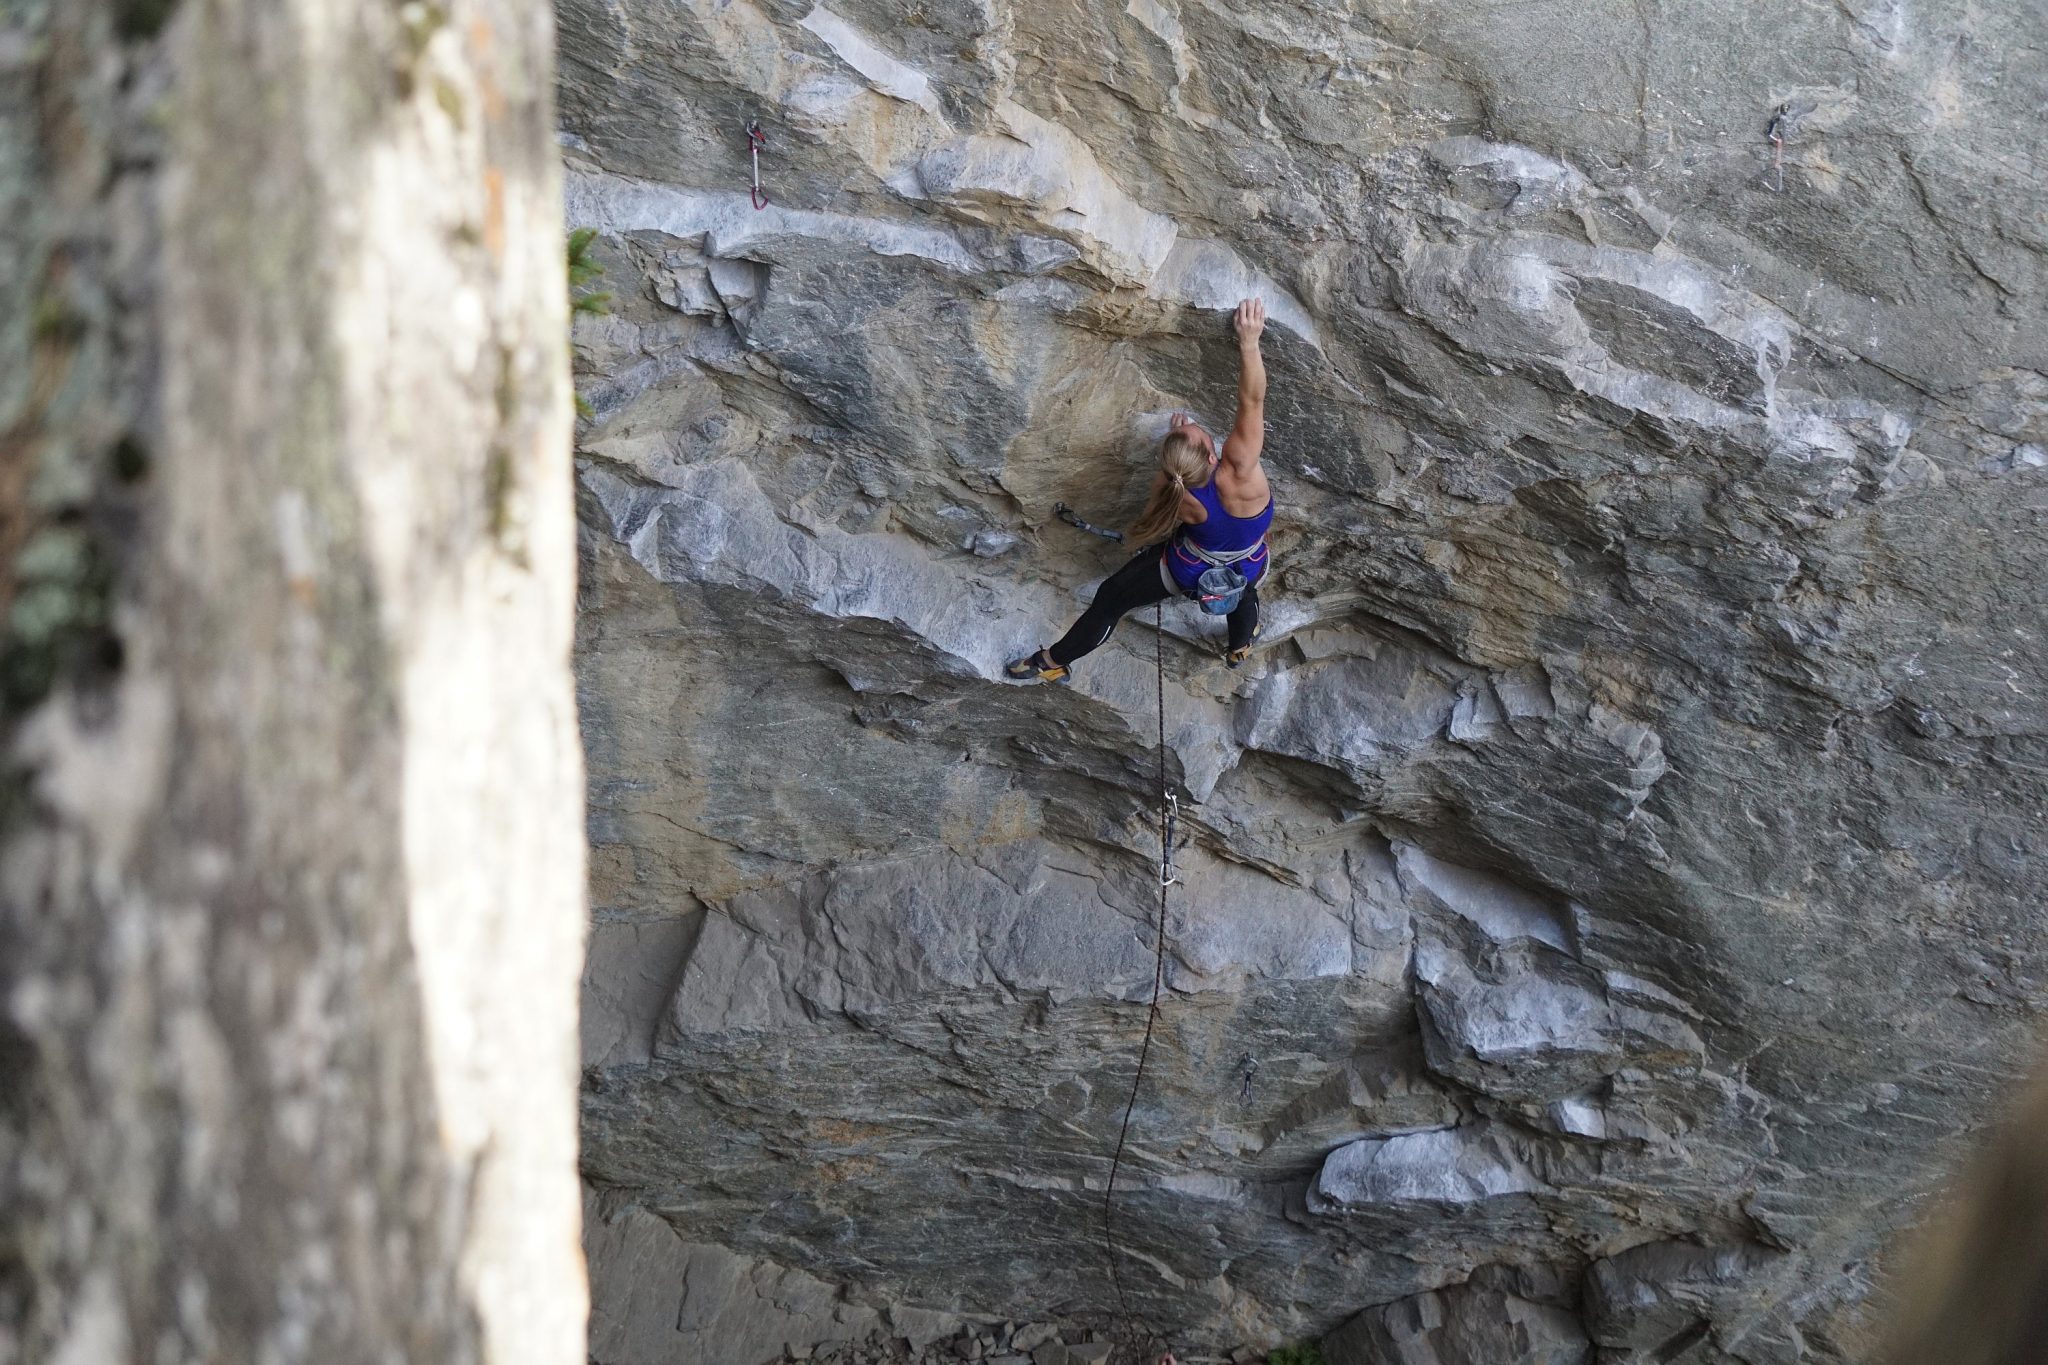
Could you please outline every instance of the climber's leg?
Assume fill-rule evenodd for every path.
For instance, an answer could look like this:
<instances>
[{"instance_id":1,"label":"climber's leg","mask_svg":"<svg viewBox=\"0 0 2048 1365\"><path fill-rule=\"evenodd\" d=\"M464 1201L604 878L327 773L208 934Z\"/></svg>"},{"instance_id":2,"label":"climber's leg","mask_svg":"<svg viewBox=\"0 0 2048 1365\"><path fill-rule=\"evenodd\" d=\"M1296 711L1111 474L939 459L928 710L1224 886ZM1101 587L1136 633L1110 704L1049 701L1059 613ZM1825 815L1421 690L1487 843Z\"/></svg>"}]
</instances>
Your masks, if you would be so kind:
<instances>
[{"instance_id":1,"label":"climber's leg","mask_svg":"<svg viewBox=\"0 0 2048 1365\"><path fill-rule=\"evenodd\" d=\"M1236 668L1248 658L1260 628L1259 618L1260 610L1257 584L1253 583L1247 587L1238 604L1227 616L1228 640L1225 662L1230 668Z\"/></svg>"},{"instance_id":2,"label":"climber's leg","mask_svg":"<svg viewBox=\"0 0 2048 1365\"><path fill-rule=\"evenodd\" d=\"M1161 567L1162 547L1155 545L1140 551L1126 565L1102 583L1092 603L1069 631L1046 651L1054 663L1064 668L1100 646L1108 637L1120 618L1132 610L1164 600L1171 593Z\"/></svg>"}]
</instances>

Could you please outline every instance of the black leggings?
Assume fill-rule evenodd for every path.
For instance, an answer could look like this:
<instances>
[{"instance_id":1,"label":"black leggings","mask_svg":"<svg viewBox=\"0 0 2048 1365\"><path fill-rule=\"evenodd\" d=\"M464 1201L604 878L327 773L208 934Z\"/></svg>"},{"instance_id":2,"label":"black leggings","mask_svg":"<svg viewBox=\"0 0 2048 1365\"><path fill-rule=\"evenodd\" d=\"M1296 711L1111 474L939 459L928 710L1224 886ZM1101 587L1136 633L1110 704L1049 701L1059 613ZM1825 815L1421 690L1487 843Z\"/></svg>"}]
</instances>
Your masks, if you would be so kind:
<instances>
[{"instance_id":1,"label":"black leggings","mask_svg":"<svg viewBox=\"0 0 2048 1365\"><path fill-rule=\"evenodd\" d=\"M1101 646L1124 614L1178 594L1168 588L1161 566L1165 545L1155 545L1142 550L1100 586L1091 605L1060 640L1047 650L1056 665L1067 666ZM1238 605L1228 616L1228 648L1234 651L1248 646L1254 637L1259 617L1259 600L1256 584L1247 587Z\"/></svg>"}]
</instances>

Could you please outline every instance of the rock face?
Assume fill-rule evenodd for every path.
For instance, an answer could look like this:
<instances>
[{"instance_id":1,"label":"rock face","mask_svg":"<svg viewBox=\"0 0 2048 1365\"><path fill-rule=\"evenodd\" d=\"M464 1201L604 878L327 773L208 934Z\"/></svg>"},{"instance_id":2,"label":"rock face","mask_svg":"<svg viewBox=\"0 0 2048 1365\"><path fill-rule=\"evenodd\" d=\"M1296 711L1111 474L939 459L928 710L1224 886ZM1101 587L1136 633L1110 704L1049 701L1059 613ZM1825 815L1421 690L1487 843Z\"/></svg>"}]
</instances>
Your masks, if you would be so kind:
<instances>
[{"instance_id":1,"label":"rock face","mask_svg":"<svg viewBox=\"0 0 2048 1365\"><path fill-rule=\"evenodd\" d=\"M569 223L596 227L614 309L577 325L584 576L580 660L595 900L583 1165L609 1206L663 1217L681 1239L834 1285L848 1304L1049 1318L1116 1311L1097 1214L1152 979L1156 631L1145 612L1056 690L1002 684L1000 662L1058 632L1122 553L1053 519L1058 500L1104 522L1133 510L1170 410L1228 424L1235 362L1222 311L1251 291L1270 303L1268 460L1279 502L1264 640L1247 670L1224 670L1214 627L1181 605L1165 612L1166 760L1186 839L1166 930L1168 995L1118 1188L1131 1312L1187 1345L1275 1344L1378 1313L1366 1359L1852 1359L1875 1256L2021 1068L2041 988L2048 710L2041 575L2048 558L2048 223L2035 169L2048 23L2030 6L1547 7L1111 6L564 0L560 16ZM769 205L750 205L750 120ZM632 1273L597 1246L595 1277Z\"/></svg>"},{"instance_id":2,"label":"rock face","mask_svg":"<svg viewBox=\"0 0 2048 1365\"><path fill-rule=\"evenodd\" d=\"M0 700L0 1359L66 1365L224 1361L564 1364L581 1358L585 1302L577 1246L575 1008L585 864L571 670L574 553L562 254L548 16L502 0L340 9L306 0L210 0L201 4L26 0L0 15Z\"/></svg>"},{"instance_id":3,"label":"rock face","mask_svg":"<svg viewBox=\"0 0 2048 1365\"><path fill-rule=\"evenodd\" d=\"M1577 1316L1565 1308L1544 1301L1547 1286L1536 1288L1536 1300L1512 1291L1521 1287L1511 1275L1505 1287L1475 1281L1410 1297L1363 1313L1328 1336L1322 1347L1333 1365L1584 1365L1593 1359L1593 1348Z\"/></svg>"}]
</instances>

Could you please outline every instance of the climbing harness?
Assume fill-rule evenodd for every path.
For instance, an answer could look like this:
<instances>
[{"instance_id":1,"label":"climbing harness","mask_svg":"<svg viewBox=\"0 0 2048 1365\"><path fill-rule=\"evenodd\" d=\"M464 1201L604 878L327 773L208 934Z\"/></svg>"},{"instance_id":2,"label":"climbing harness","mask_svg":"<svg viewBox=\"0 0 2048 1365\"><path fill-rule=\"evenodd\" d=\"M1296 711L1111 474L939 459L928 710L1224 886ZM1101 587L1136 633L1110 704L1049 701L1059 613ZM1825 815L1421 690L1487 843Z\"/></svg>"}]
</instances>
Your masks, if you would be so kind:
<instances>
[{"instance_id":1,"label":"climbing harness","mask_svg":"<svg viewBox=\"0 0 2048 1365\"><path fill-rule=\"evenodd\" d=\"M1773 192L1782 193L1784 188L1783 173L1783 155L1785 126L1791 111L1790 103L1780 105L1773 115L1766 129L1766 138L1774 149L1772 167L1776 177Z\"/></svg>"},{"instance_id":2,"label":"climbing harness","mask_svg":"<svg viewBox=\"0 0 2048 1365\"><path fill-rule=\"evenodd\" d=\"M1217 567L1229 567L1251 558L1267 547L1266 538L1262 536L1256 543L1240 549L1224 551L1211 550L1183 536L1177 542L1189 555L1209 565Z\"/></svg>"},{"instance_id":3,"label":"climbing harness","mask_svg":"<svg viewBox=\"0 0 2048 1365\"><path fill-rule=\"evenodd\" d=\"M1073 509L1063 502L1056 502L1054 509L1055 515L1063 522L1084 532L1120 543L1125 539L1123 532L1100 527L1080 517Z\"/></svg>"},{"instance_id":4,"label":"climbing harness","mask_svg":"<svg viewBox=\"0 0 2048 1365\"><path fill-rule=\"evenodd\" d=\"M760 129L757 121L749 121L746 130L752 165L752 186L750 198L754 209L759 212L768 205L769 199L761 184L759 159L760 153L767 145L765 136Z\"/></svg>"},{"instance_id":5,"label":"climbing harness","mask_svg":"<svg viewBox=\"0 0 2048 1365\"><path fill-rule=\"evenodd\" d=\"M1172 866L1178 819L1177 797L1168 784L1164 708L1164 602L1155 604L1155 652L1158 741L1157 779L1160 796L1160 843L1154 977L1140 1054L1113 1155L1103 1201L1104 1248L1122 1316L1127 1324L1134 1321L1121 1275L1121 1267L1114 1230L1114 1192L1131 1122L1153 1041L1163 985L1165 939L1170 890L1179 880Z\"/></svg>"}]
</instances>

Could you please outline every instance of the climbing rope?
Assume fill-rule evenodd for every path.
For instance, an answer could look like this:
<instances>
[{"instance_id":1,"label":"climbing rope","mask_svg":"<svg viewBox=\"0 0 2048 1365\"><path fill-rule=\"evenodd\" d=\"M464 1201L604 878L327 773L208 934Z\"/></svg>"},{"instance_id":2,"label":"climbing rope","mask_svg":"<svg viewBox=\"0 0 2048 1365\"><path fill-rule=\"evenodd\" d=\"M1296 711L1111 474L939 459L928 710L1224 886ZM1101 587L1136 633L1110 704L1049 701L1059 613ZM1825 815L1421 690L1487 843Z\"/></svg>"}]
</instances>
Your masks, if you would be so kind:
<instances>
[{"instance_id":1,"label":"climbing rope","mask_svg":"<svg viewBox=\"0 0 2048 1365\"><path fill-rule=\"evenodd\" d=\"M1170 888L1179 881L1172 867L1178 815L1177 798L1168 783L1164 705L1164 602L1155 605L1155 651L1158 740L1157 778L1160 796L1160 844L1154 978L1139 1058L1113 1156L1103 1202L1104 1247L1120 1310L1127 1326L1134 1320L1121 1276L1120 1260L1114 1230L1114 1193L1127 1138L1155 1032L1163 980L1165 940Z\"/></svg>"}]
</instances>

